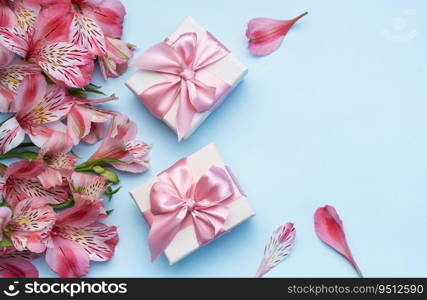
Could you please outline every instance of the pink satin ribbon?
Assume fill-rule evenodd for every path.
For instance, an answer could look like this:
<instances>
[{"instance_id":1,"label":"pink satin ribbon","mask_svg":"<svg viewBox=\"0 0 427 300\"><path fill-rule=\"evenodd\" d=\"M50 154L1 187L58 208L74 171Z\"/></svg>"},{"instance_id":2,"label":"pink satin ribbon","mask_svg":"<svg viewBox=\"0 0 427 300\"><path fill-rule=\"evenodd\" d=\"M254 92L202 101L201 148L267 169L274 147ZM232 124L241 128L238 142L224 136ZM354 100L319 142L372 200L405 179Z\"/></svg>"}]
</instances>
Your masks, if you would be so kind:
<instances>
[{"instance_id":1,"label":"pink satin ribbon","mask_svg":"<svg viewBox=\"0 0 427 300\"><path fill-rule=\"evenodd\" d=\"M151 224L149 235L149 245L153 262L165 250L178 232L185 227L190 224L194 225L198 244L202 245L212 240L225 231L224 224L229 212L227 205L230 199L234 199L235 194L240 194L233 185L233 176L229 173L227 168L221 168L213 165L196 183L192 183L192 177L187 163L187 159L184 158L168 169L158 175L158 180L152 187L150 193L150 202L151 206L149 219Z\"/></svg>"},{"instance_id":2,"label":"pink satin ribbon","mask_svg":"<svg viewBox=\"0 0 427 300\"><path fill-rule=\"evenodd\" d=\"M208 33L202 36L190 31L181 35L172 43L167 39L144 52L132 64L140 69L158 72L164 75L165 80L148 88L139 95L140 99L153 115L162 120L179 96L179 104L176 117L177 121L177 131L178 139L181 140L189 131L195 114L205 112L214 108L217 101L233 87L205 68L211 64L225 57L229 52L224 46Z\"/></svg>"}]
</instances>

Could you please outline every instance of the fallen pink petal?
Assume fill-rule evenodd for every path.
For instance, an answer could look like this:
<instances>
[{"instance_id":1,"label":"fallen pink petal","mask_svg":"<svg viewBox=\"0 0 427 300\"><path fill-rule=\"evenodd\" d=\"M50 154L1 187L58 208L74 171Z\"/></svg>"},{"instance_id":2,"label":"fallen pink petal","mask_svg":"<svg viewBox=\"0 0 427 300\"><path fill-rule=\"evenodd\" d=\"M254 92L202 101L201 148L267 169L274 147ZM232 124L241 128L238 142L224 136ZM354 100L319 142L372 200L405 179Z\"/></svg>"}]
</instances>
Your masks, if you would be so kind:
<instances>
[{"instance_id":1,"label":"fallen pink petal","mask_svg":"<svg viewBox=\"0 0 427 300\"><path fill-rule=\"evenodd\" d=\"M255 276L256 277L262 277L272 269L282 262L285 258L289 256L296 238L296 231L293 223L287 223L278 227L272 234L265 248L264 252L264 256Z\"/></svg>"},{"instance_id":2,"label":"fallen pink petal","mask_svg":"<svg viewBox=\"0 0 427 300\"><path fill-rule=\"evenodd\" d=\"M267 18L255 18L249 21L246 32L246 36L248 39L248 48L251 53L257 56L262 56L270 54L278 49L282 43L284 38L290 29L297 21L309 13L306 12L293 19L289 20L278 20Z\"/></svg>"},{"instance_id":3,"label":"fallen pink petal","mask_svg":"<svg viewBox=\"0 0 427 300\"><path fill-rule=\"evenodd\" d=\"M327 205L317 209L314 215L314 221L315 229L316 233L321 240L346 258L354 267L360 277L364 277L363 276L352 254L347 242L342 222L339 216L334 207Z\"/></svg>"}]
</instances>

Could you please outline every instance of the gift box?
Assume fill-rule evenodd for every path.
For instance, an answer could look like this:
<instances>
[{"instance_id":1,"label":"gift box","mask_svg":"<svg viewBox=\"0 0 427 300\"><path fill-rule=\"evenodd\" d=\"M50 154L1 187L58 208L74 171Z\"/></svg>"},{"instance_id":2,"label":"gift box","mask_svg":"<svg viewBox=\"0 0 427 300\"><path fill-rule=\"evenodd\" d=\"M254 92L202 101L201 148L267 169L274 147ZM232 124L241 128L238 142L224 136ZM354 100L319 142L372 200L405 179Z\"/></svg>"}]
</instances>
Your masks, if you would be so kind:
<instances>
[{"instance_id":1,"label":"gift box","mask_svg":"<svg viewBox=\"0 0 427 300\"><path fill-rule=\"evenodd\" d=\"M191 17L187 17L167 39L143 52L133 63L139 70L127 80L126 85L139 97L141 101L153 115L166 123L178 136L179 140L188 138L201 123L221 104L228 94L244 77L247 73L247 68L240 62L217 40Z\"/></svg>"},{"instance_id":2,"label":"gift box","mask_svg":"<svg viewBox=\"0 0 427 300\"><path fill-rule=\"evenodd\" d=\"M210 144L192 155L182 159L144 184L129 192L151 228L148 239L152 260L156 259L163 252L171 265L175 263L202 246L227 232L244 221L255 215L253 210L248 202L237 181L225 163L214 144Z\"/></svg>"}]
</instances>

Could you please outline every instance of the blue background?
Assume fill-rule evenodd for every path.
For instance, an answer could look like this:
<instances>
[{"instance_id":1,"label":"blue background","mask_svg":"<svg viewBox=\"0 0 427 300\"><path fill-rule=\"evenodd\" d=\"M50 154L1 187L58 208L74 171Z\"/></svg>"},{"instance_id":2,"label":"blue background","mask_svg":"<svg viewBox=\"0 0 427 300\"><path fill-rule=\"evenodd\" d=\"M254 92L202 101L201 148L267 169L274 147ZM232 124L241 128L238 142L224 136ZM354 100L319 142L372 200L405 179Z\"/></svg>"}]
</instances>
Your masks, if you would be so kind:
<instances>
[{"instance_id":1,"label":"blue background","mask_svg":"<svg viewBox=\"0 0 427 300\"><path fill-rule=\"evenodd\" d=\"M365 276L427 276L426 218L427 204L427 116L427 60L427 1L300 0L296 1L271 0L157 1L122 0L127 10L123 39L139 46L138 53L167 36L187 15L191 15L226 45L249 69L249 74L224 103L196 132L187 142L177 143L175 135L164 125L148 113L138 100L123 84L135 70L131 69L121 77L104 83L98 73L92 82L102 84L105 91L117 94L121 100L107 106L128 114L139 125L138 138L153 144L151 170L143 175L121 174L122 190L107 207L115 209L107 222L118 226L121 239L113 259L105 263L92 263L90 277L168 277L253 276L262 257L265 242L276 227L288 221L296 222L297 240L291 256L267 275L284 277L329 276L357 276L351 266L340 256L317 239L313 226L313 214L316 208L328 204L335 206L344 222L348 242ZM147 243L147 226L127 192L181 158L211 142L215 143L238 178L257 214L254 218L173 266L169 266L164 256L151 265ZM271 55L259 59L250 55L244 34L247 22L253 17L292 18L305 11L310 12L289 33L280 49ZM96 150L95 146L79 146L75 151L84 158ZM42 276L55 276L39 258L36 263Z\"/></svg>"}]
</instances>

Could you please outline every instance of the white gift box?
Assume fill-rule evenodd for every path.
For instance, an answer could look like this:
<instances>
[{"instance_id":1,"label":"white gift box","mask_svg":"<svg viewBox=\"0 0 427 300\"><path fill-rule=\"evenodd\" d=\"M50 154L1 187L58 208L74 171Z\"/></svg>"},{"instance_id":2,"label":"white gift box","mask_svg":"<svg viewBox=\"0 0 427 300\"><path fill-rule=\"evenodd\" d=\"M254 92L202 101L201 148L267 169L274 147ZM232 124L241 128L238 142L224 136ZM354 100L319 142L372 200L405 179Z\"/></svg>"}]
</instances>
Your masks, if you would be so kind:
<instances>
[{"instance_id":1,"label":"white gift box","mask_svg":"<svg viewBox=\"0 0 427 300\"><path fill-rule=\"evenodd\" d=\"M171 265L177 262L197 249L201 247L198 243L195 232L194 225L190 224L179 231L167 248L165 249L164 253ZM193 179L193 182L197 182L213 165L220 167L225 167L226 165L214 144L210 144L187 158L187 164L189 165ZM228 231L251 217L255 214L243 192L239 196L234 199L227 205L230 210L224 225L224 229ZM157 180L156 176L146 183L134 189L130 193L135 202L142 213L150 210L150 189ZM236 180L233 184L233 190L241 191Z\"/></svg>"},{"instance_id":2,"label":"white gift box","mask_svg":"<svg viewBox=\"0 0 427 300\"><path fill-rule=\"evenodd\" d=\"M229 53L224 58L206 67L205 68L233 87L230 91L235 88L240 81L244 78L248 71L247 67L237 60L233 54ZM139 70L129 78L125 84L132 92L138 96L149 87L164 81L164 77L162 74L145 70ZM169 37L169 39L173 41L177 39L181 34L189 32L194 32L200 35L206 35L207 33L205 29L201 26L191 17L187 17ZM176 132L177 125L176 116L179 101L175 101L172 107L165 116L163 120L170 128ZM213 111L207 111L205 112L196 114L192 121L191 128L184 137L184 139L188 138L209 115ZM225 95L218 102L219 105L227 95Z\"/></svg>"}]
</instances>

